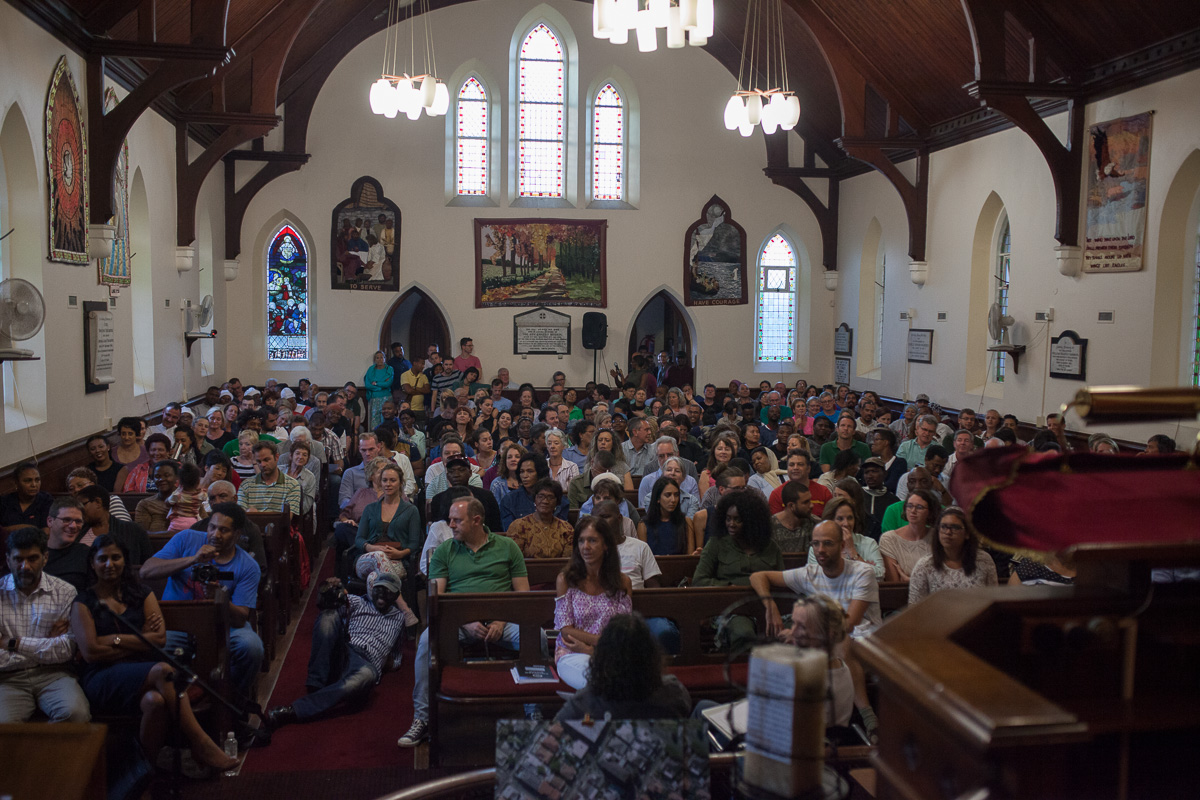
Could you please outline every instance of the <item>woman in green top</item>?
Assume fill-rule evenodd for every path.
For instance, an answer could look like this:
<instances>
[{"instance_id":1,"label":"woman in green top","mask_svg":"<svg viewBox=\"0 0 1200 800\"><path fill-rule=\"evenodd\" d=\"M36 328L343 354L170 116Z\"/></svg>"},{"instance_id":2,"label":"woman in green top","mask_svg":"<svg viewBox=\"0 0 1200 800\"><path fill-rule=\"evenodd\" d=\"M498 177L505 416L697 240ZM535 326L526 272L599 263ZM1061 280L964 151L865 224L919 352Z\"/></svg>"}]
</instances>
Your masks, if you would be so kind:
<instances>
[{"instance_id":1,"label":"woman in green top","mask_svg":"<svg viewBox=\"0 0 1200 800\"><path fill-rule=\"evenodd\" d=\"M734 490L722 496L716 507L716 533L704 547L692 581L695 586L749 586L750 574L761 570L783 571L783 553L771 537L770 512L766 501L758 491ZM752 645L756 639L755 622L750 617L734 615L728 621L724 629L732 652L736 654Z\"/></svg>"},{"instance_id":2,"label":"woman in green top","mask_svg":"<svg viewBox=\"0 0 1200 800\"><path fill-rule=\"evenodd\" d=\"M382 421L382 407L384 401L391 398L391 388L394 377L394 370L386 364L385 354L381 351L376 351L373 358L373 364L366 372L364 378L364 386L368 402L369 425L367 430L372 430L380 425Z\"/></svg>"},{"instance_id":3,"label":"woman in green top","mask_svg":"<svg viewBox=\"0 0 1200 800\"><path fill-rule=\"evenodd\" d=\"M421 526L417 508L403 498L401 491L405 476L396 464L390 463L381 468L377 477L384 494L379 500L366 506L359 521L357 536L350 555L355 559L355 574L367 581L369 594L377 574L383 570L403 579L412 571L421 548ZM401 596L396 603L405 616L406 625L415 625L417 620Z\"/></svg>"}]
</instances>

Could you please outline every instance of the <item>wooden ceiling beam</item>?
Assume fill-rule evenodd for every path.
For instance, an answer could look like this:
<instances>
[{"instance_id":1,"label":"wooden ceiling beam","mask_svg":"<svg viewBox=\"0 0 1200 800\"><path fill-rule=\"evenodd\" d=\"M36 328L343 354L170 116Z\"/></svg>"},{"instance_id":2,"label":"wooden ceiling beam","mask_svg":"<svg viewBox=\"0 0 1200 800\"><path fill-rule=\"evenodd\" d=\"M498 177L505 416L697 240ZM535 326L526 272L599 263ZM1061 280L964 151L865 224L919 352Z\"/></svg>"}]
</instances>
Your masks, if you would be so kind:
<instances>
[{"instance_id":1,"label":"wooden ceiling beam","mask_svg":"<svg viewBox=\"0 0 1200 800\"><path fill-rule=\"evenodd\" d=\"M1021 0L961 0L972 40L975 58L975 80L964 87L971 95L1003 115L1029 136L1042 154L1050 170L1056 196L1056 238L1063 247L1078 247L1080 243L1080 209L1084 135L1083 114L1084 97L1081 88L1056 84L1014 83L1006 79L1005 64L1006 46L1005 13L1012 13L1009 4ZM1068 118L1068 143L1064 146L1033 107L1029 98L1060 97L1067 96ZM1074 88L1073 92L1062 94L1045 94L1051 89Z\"/></svg>"},{"instance_id":2,"label":"wooden ceiling beam","mask_svg":"<svg viewBox=\"0 0 1200 800\"><path fill-rule=\"evenodd\" d=\"M146 60L200 61L218 66L229 63L235 54L232 49L224 46L186 45L166 43L125 41L108 39L95 39L89 50L89 55L103 57L116 57Z\"/></svg>"},{"instance_id":3,"label":"wooden ceiling beam","mask_svg":"<svg viewBox=\"0 0 1200 800\"><path fill-rule=\"evenodd\" d=\"M245 112L231 114L224 109L214 110L206 120L203 112L192 116L192 121L199 122L222 120L228 125L194 162L188 159L188 120L177 125L176 151L177 177L177 246L189 246L195 239L195 218L199 193L206 177L213 167L234 149L247 142L265 135L277 126L280 120L276 113L281 73L288 54L297 36L321 0L284 0L270 11L265 29L270 31L249 54L251 71L251 93L250 108ZM264 169L279 169L268 164Z\"/></svg>"},{"instance_id":4,"label":"wooden ceiling beam","mask_svg":"<svg viewBox=\"0 0 1200 800\"><path fill-rule=\"evenodd\" d=\"M164 45L154 43L154 0L140 0L136 3L109 2L97 7L99 12L114 15L118 21L136 8L144 24L139 25L139 35L144 41L135 42L93 38L88 47L86 88L91 168L89 175L89 221L96 224L106 224L114 215L113 191L116 178L116 167L128 133L144 111L173 89L212 73L233 54L221 42L207 43L196 41L186 45ZM106 112L104 93L107 60L110 56L160 62L114 108ZM215 2L205 5L200 18L200 28L204 30L223 28L228 3ZM203 17L207 14L222 17L215 21Z\"/></svg>"},{"instance_id":5,"label":"wooden ceiling beam","mask_svg":"<svg viewBox=\"0 0 1200 800\"><path fill-rule=\"evenodd\" d=\"M792 9L807 27L823 52L832 69L834 59L855 71L874 87L884 100L898 111L918 133L923 135L930 127L929 122L906 97L894 83L886 70L880 68L828 15L814 0L784 0L784 4Z\"/></svg>"},{"instance_id":6,"label":"wooden ceiling beam","mask_svg":"<svg viewBox=\"0 0 1200 800\"><path fill-rule=\"evenodd\" d=\"M103 0L94 5L82 15L83 27L93 35L102 36L115 26L131 13L138 10L140 18L148 10L153 23L155 8L155 0Z\"/></svg>"},{"instance_id":7,"label":"wooden ceiling beam","mask_svg":"<svg viewBox=\"0 0 1200 800\"><path fill-rule=\"evenodd\" d=\"M787 132L779 131L770 135L764 135L767 151L768 166L763 170L766 177L776 184L791 191L804 201L816 218L822 239L822 264L826 270L837 270L838 208L840 182L832 169L790 167L789 162ZM810 178L827 178L827 202L822 202L806 181Z\"/></svg>"}]
</instances>

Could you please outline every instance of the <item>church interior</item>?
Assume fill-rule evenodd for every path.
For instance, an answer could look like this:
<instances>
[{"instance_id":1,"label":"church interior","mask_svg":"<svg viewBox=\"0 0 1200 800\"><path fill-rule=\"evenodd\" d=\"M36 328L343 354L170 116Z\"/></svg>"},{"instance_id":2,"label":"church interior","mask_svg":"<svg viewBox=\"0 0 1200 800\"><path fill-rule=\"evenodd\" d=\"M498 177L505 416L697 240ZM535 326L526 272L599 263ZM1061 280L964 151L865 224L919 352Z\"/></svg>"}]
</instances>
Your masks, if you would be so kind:
<instances>
[{"instance_id":1,"label":"church interior","mask_svg":"<svg viewBox=\"0 0 1200 800\"><path fill-rule=\"evenodd\" d=\"M885 465L861 406L892 415L893 457L931 414L950 457L970 411L965 458L933 479L939 507L960 506L970 537L995 555L999 586L942 592L919 601L881 565L873 605L883 624L847 649L879 719L862 740L817 749L827 783L797 790L794 752L780 793L747 782L742 756L711 756L711 797L1118 798L1187 796L1188 748L1200 732L1196 446L1200 407L1200 3L965 0L6 0L0 7L0 488L19 516L31 506L21 476L38 471L45 499L72 496L71 471L99 464L92 441L123 448L126 417L168 433L188 407L198 421L231 390L225 449L244 484L259 479L237 436L265 392L290 403L288 420L343 395L341 428L328 421L344 463L319 461L314 502L271 515L237 497L263 530L266 562L253 619L264 654L250 697L265 711L302 697L324 581L343 572L334 528L346 506L337 492L389 402L414 484L400 491L420 512L418 555L430 528L435 473L446 491L451 467L430 457L445 426L431 424L392 365L386 387L370 383L401 343L407 368L436 348L444 365L427 373L434 393L470 392L469 432L501 368L515 441L525 385L532 387L534 434L563 427L562 448L613 410L615 450L640 425L666 435L666 419L699 448L683 473L700 481L696 512L725 520L713 427L732 427L735 459L775 440L779 399L822 487L822 439ZM519 697L542 697L547 721L564 700L544 690L491 699L451 696L478 653L450 653L473 608L413 587L403 583L422 626L404 633L403 655L354 712L281 728L238 753L238 767L184 780L183 798L587 796L582 785L505 786L493 770L496 720L532 714ZM65 798L167 796L174 786L170 760L136 770L137 728L93 712L93 724L0 723L0 796ZM196 626L197 658L231 698L229 598L169 612L165 622ZM717 618L740 590L634 587L632 610ZM733 701L747 690L725 680L712 634L680 629L699 697ZM537 604L510 604L522 630L553 627L555 581L577 546L528 575ZM414 747L395 745L414 719L422 628L434 649L431 735ZM1008 557L1038 551L1076 577L1074 587L1006 585ZM234 713L193 685L199 723L221 747ZM20 638L2 604L20 593L10 545L0 589L0 640ZM658 558L663 574L691 581L700 548ZM641 477L662 464L627 470L628 505L647 520ZM793 481L786 435L770 489ZM20 671L0 652L0 706ZM1010 415L1015 446L985 446ZM646 395L619 402L623 382L636 374ZM819 561L785 551L786 575ZM858 427L841 439L845 392ZM569 392L569 423L545 418ZM421 444L403 426L410 406ZM485 424L505 460L495 418ZM156 551L170 537L148 528Z\"/></svg>"}]
</instances>

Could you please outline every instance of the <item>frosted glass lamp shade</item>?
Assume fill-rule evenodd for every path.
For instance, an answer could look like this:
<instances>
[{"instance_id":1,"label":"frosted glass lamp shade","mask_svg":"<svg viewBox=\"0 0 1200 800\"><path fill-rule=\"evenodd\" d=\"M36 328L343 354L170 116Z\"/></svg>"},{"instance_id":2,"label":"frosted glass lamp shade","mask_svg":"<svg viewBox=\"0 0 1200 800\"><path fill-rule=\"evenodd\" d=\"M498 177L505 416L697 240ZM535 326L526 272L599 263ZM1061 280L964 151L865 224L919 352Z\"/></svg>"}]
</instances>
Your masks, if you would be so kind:
<instances>
[{"instance_id":1,"label":"frosted glass lamp shade","mask_svg":"<svg viewBox=\"0 0 1200 800\"><path fill-rule=\"evenodd\" d=\"M757 125L760 121L762 117L762 97L757 94L752 94L748 96L746 103L747 119L751 125Z\"/></svg>"},{"instance_id":2,"label":"frosted glass lamp shade","mask_svg":"<svg viewBox=\"0 0 1200 800\"><path fill-rule=\"evenodd\" d=\"M450 99L447 86L439 80L436 85L434 102L429 114L433 116L442 116L446 114L448 110Z\"/></svg>"},{"instance_id":3,"label":"frosted glass lamp shade","mask_svg":"<svg viewBox=\"0 0 1200 800\"><path fill-rule=\"evenodd\" d=\"M668 20L668 24L666 28L666 37L667 47L671 49L683 48L686 44L686 33L681 23L681 15L678 7L673 7L669 9Z\"/></svg>"},{"instance_id":4,"label":"frosted glass lamp shade","mask_svg":"<svg viewBox=\"0 0 1200 800\"><path fill-rule=\"evenodd\" d=\"M735 94L731 96L725 107L724 114L724 124L727 130L734 130L738 128L741 123L745 118L745 105L741 97Z\"/></svg>"},{"instance_id":5,"label":"frosted glass lamp shade","mask_svg":"<svg viewBox=\"0 0 1200 800\"><path fill-rule=\"evenodd\" d=\"M371 109L374 114L381 115L385 113L385 109L390 105L388 96L393 92L391 83L385 78L381 78L370 85L369 102Z\"/></svg>"}]
</instances>

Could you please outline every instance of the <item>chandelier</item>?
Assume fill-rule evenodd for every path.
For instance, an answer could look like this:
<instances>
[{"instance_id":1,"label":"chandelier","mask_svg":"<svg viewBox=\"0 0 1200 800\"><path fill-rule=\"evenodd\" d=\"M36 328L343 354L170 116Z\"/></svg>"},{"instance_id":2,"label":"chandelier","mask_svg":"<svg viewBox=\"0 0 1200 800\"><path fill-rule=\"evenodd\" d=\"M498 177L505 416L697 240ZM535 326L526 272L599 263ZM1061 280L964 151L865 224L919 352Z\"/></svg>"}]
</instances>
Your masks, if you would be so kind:
<instances>
[{"instance_id":1,"label":"chandelier","mask_svg":"<svg viewBox=\"0 0 1200 800\"><path fill-rule=\"evenodd\" d=\"M656 51L658 44L657 29L666 29L666 46L673 49L685 47L685 43L692 46L703 46L713 34L714 20L713 0L593 0L593 34L595 38L606 39L615 45L628 43L630 31L635 31L640 52Z\"/></svg>"},{"instance_id":2,"label":"chandelier","mask_svg":"<svg viewBox=\"0 0 1200 800\"><path fill-rule=\"evenodd\" d=\"M402 11L402 0L389 0L389 12L381 77L370 85L369 101L372 112L390 119L402 113L410 120L418 120L423 110L429 116L442 116L447 113L450 99L447 87L437 76L433 42L429 18L429 0L409 0L407 17L410 42L408 59L398 64L401 47ZM423 49L422 72L417 72L417 59L416 24L413 17L419 11L423 22Z\"/></svg>"},{"instance_id":3,"label":"chandelier","mask_svg":"<svg viewBox=\"0 0 1200 800\"><path fill-rule=\"evenodd\" d=\"M799 99L789 88L784 43L782 0L749 0L737 89L727 102L724 112L725 127L729 130L737 129L742 136L749 137L757 125L761 125L764 133L772 135L777 129L790 130L798 123L801 111Z\"/></svg>"}]
</instances>

